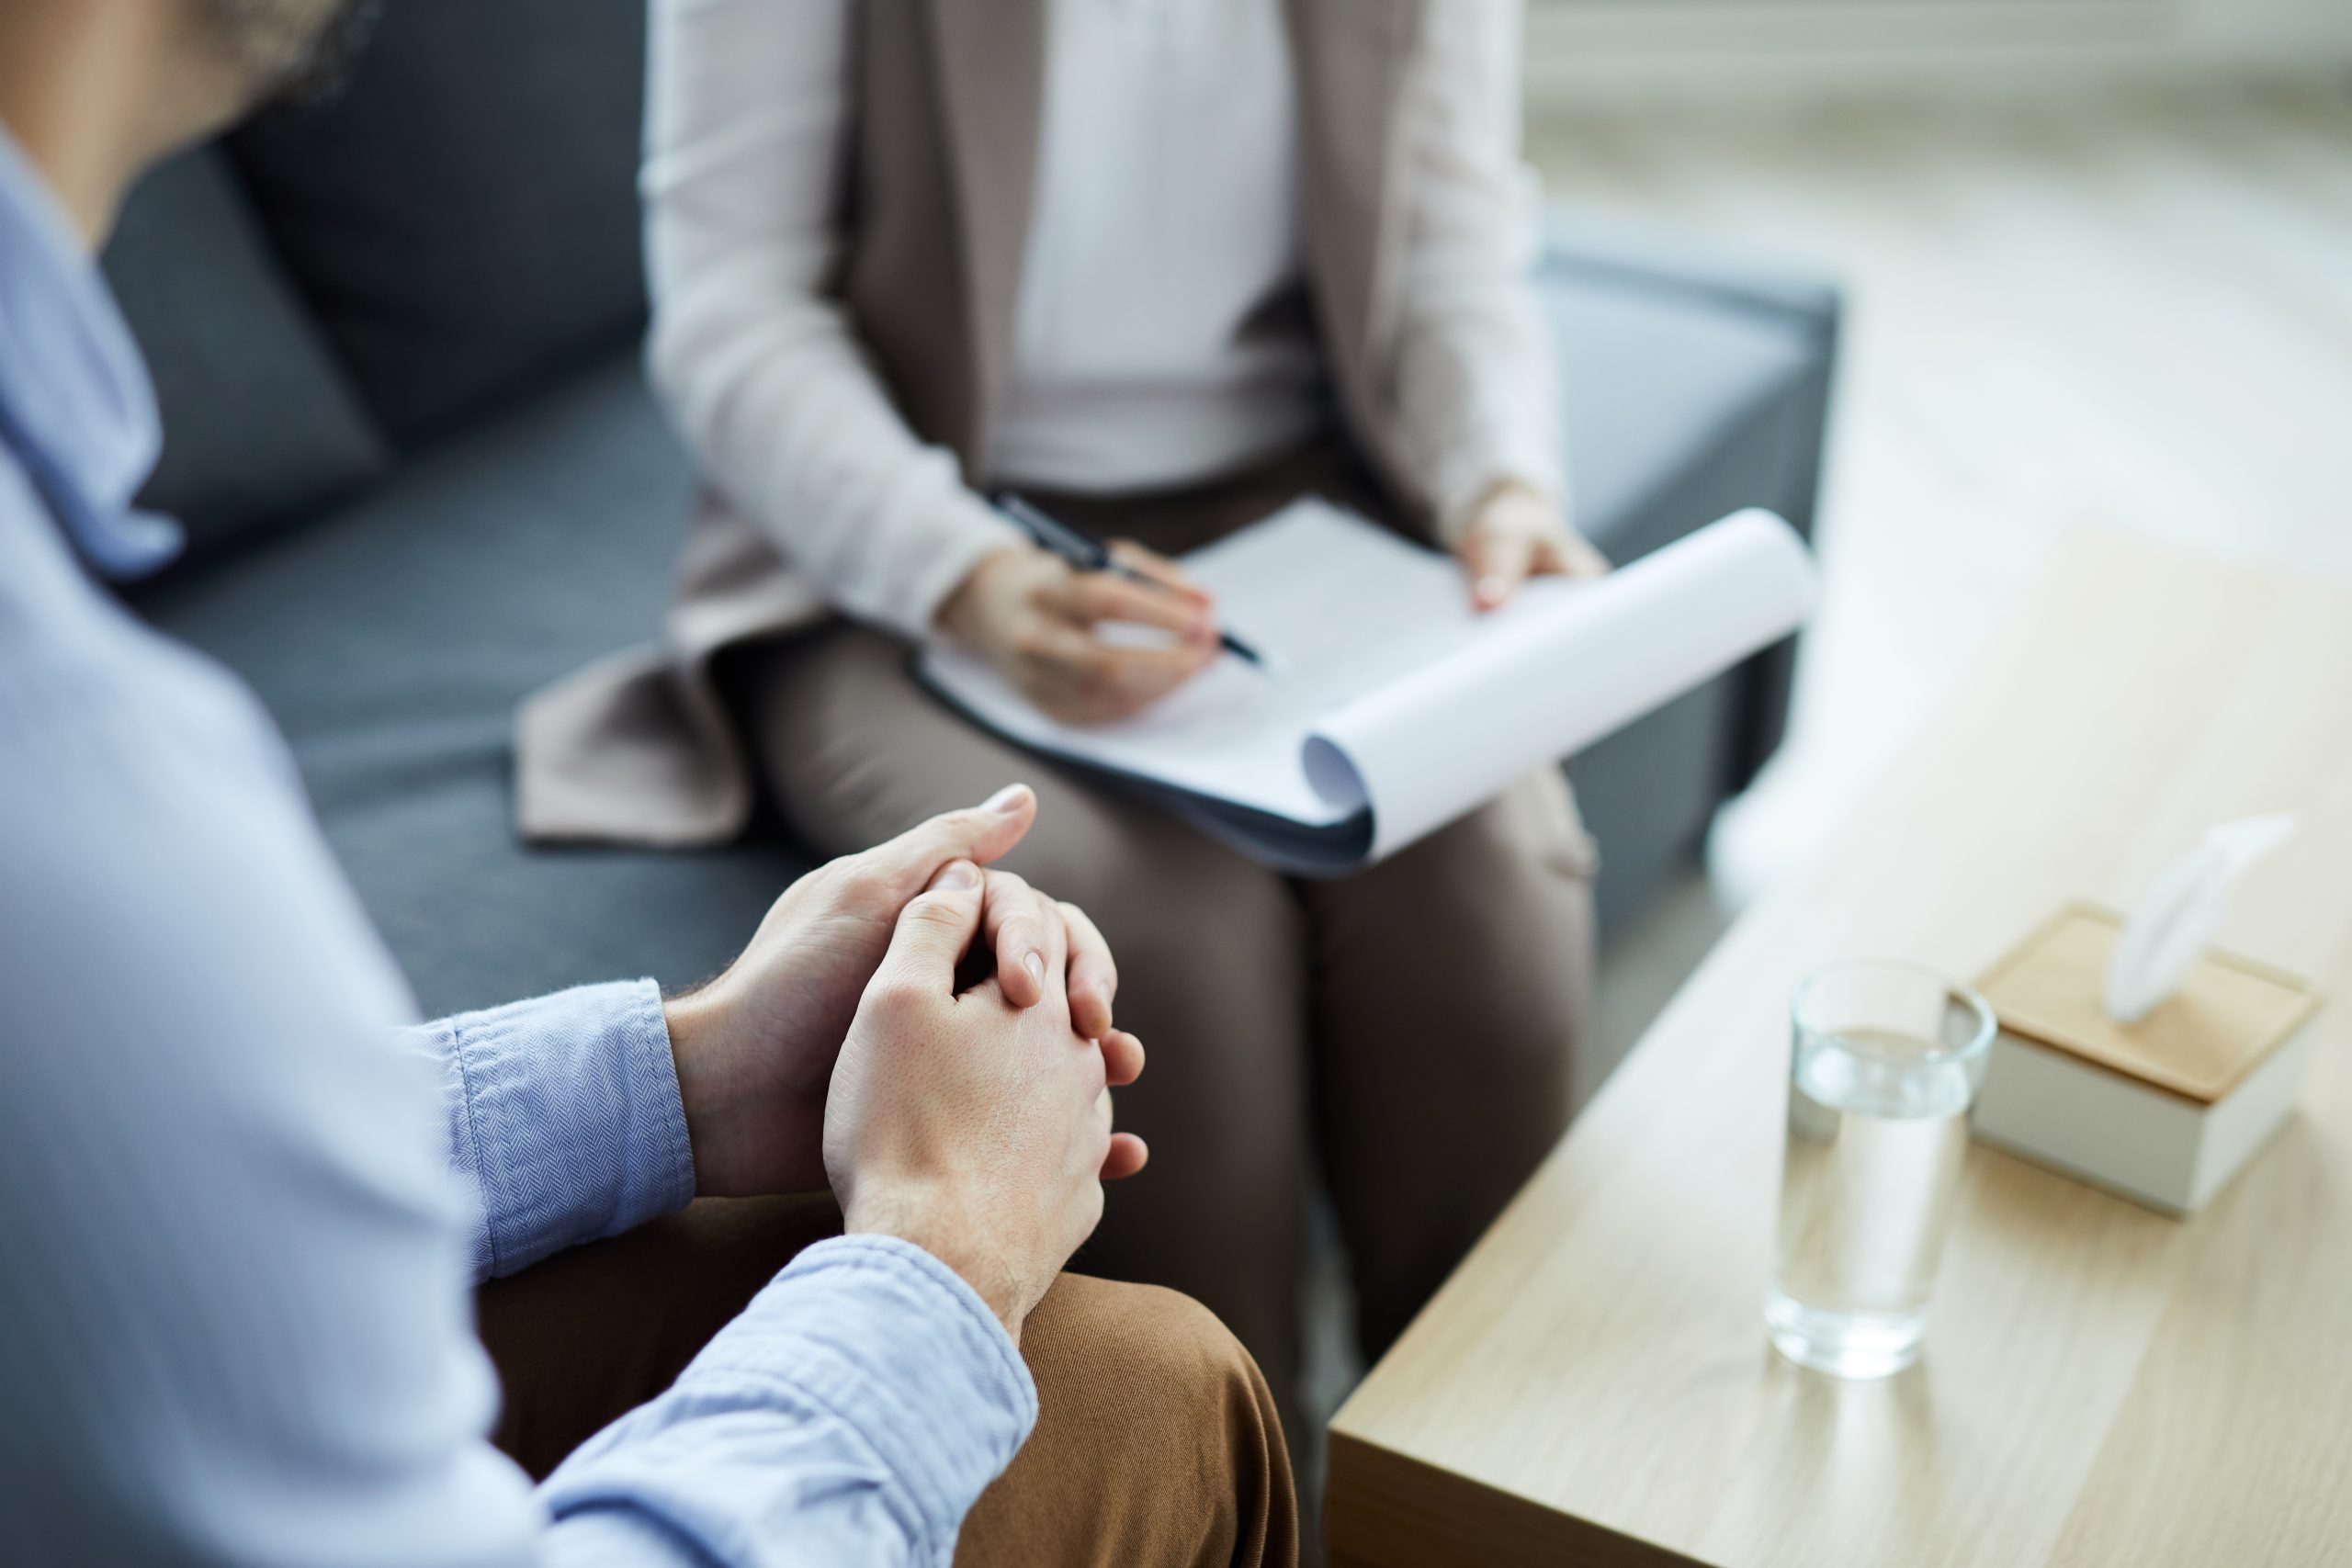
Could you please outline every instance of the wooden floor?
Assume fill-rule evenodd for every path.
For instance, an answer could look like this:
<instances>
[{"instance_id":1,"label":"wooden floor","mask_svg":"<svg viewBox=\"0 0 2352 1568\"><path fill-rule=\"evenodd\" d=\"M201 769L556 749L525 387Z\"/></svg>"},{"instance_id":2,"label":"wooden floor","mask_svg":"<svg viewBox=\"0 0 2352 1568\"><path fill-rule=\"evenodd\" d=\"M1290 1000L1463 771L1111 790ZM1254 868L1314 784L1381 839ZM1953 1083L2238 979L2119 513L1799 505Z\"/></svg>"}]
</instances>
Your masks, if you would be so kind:
<instances>
[{"instance_id":1,"label":"wooden floor","mask_svg":"<svg viewBox=\"0 0 2352 1568\"><path fill-rule=\"evenodd\" d=\"M1822 536L1827 598L1806 647L1791 748L1719 825L1711 859L1719 893L1735 906L1808 854L1967 659L2053 535L2081 523L2118 526L2236 556L2352 579L2352 81L2337 88L2188 87L2022 103L1851 104L1807 110L1580 112L1561 104L1532 105L1530 146L1553 199L1648 227L1825 265L1846 280L1851 311ZM1619 987L1657 992L1692 942L1671 930L1612 955ZM1690 921L1713 918L1707 899L1683 899Z\"/></svg>"}]
</instances>

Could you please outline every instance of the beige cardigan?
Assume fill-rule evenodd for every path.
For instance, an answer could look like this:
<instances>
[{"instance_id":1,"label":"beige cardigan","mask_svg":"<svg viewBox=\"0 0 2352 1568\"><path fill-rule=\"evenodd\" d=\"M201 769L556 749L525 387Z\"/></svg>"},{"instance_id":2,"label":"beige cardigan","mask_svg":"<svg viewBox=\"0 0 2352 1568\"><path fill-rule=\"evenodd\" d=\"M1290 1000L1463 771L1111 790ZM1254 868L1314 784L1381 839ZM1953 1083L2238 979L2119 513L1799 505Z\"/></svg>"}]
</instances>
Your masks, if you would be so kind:
<instances>
[{"instance_id":1,"label":"beige cardigan","mask_svg":"<svg viewBox=\"0 0 2352 1568\"><path fill-rule=\"evenodd\" d=\"M1047 0L865 0L856 12L854 114L839 299L886 393L916 437L954 452L967 474L977 473L995 396L1005 384L1036 153ZM709 678L712 655L733 642L790 630L828 613L822 592L791 569L759 526L719 496L707 492L696 510L662 644L604 660L526 701L516 747L518 825L528 838L690 845L724 840L741 830L753 799L749 766ZM1442 309L1401 299L1407 203L1399 197L1401 101L1433 9L1429 0L1284 0L1299 80L1303 189L1310 291L1343 413L1358 444L1419 525L1429 526L1430 444L1397 385L1406 330L1449 354ZM1448 365L1439 378L1475 377L1475 365Z\"/></svg>"}]
</instances>

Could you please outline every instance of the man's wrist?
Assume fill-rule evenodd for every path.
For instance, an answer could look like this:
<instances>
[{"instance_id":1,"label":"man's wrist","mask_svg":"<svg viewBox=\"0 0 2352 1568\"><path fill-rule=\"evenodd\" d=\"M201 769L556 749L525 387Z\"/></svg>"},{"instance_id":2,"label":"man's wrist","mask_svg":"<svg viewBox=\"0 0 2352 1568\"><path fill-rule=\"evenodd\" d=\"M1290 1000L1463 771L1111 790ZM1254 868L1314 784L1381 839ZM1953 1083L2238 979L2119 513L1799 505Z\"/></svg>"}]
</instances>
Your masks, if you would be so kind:
<instances>
[{"instance_id":1,"label":"man's wrist","mask_svg":"<svg viewBox=\"0 0 2352 1568\"><path fill-rule=\"evenodd\" d=\"M844 1208L844 1234L888 1235L920 1247L966 1281L999 1321L1017 1348L1032 1298L1019 1270L977 1238L986 1235L984 1227L968 1222L951 1200L922 1190L918 1183L876 1190L864 1186Z\"/></svg>"},{"instance_id":2,"label":"man's wrist","mask_svg":"<svg viewBox=\"0 0 2352 1568\"><path fill-rule=\"evenodd\" d=\"M708 987L704 987L680 995L664 997L662 1004L699 1194L711 1191L710 1150L714 1141L712 1126L718 1087L711 1081L710 1065L714 1055L708 1048L717 1021Z\"/></svg>"}]
</instances>

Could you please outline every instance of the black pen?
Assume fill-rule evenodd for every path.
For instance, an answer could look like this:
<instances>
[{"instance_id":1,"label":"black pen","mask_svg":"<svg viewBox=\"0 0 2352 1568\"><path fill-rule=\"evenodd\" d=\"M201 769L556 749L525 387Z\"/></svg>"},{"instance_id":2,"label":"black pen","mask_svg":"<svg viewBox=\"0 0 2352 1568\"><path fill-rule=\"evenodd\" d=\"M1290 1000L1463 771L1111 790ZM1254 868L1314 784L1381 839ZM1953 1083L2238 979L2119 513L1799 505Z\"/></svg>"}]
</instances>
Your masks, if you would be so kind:
<instances>
[{"instance_id":1,"label":"black pen","mask_svg":"<svg viewBox=\"0 0 2352 1568\"><path fill-rule=\"evenodd\" d=\"M995 505L1032 537L1035 542L1080 571L1106 571L1148 585L1154 581L1146 574L1114 561L1107 545L1052 517L1014 493L1000 492L993 498ZM1219 629L1220 647L1262 671L1268 668L1266 660L1255 649L1227 630Z\"/></svg>"}]
</instances>

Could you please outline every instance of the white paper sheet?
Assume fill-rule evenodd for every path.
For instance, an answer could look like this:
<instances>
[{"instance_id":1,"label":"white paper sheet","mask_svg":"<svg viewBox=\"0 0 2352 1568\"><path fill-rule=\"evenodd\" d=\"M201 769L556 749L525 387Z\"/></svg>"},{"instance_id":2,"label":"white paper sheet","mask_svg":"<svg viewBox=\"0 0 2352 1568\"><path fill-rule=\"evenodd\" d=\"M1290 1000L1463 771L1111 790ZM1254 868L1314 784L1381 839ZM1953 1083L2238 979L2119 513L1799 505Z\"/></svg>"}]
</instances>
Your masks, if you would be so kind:
<instances>
[{"instance_id":1,"label":"white paper sheet","mask_svg":"<svg viewBox=\"0 0 2352 1568\"><path fill-rule=\"evenodd\" d=\"M1317 828L1344 823L1368 807L1374 821L1370 860L1381 859L1482 803L1525 772L1569 754L1792 631L1808 611L1815 586L1809 560L1794 531L1769 512L1739 513L1596 581L1535 581L1498 613L1474 613L1456 563L1323 502L1304 501L1185 558L1233 632L1271 656L1272 674L1228 656L1143 715L1110 726L1074 728L1046 718L982 660L944 650L925 655L923 678L973 717L1011 738L1044 750Z\"/></svg>"}]
</instances>

